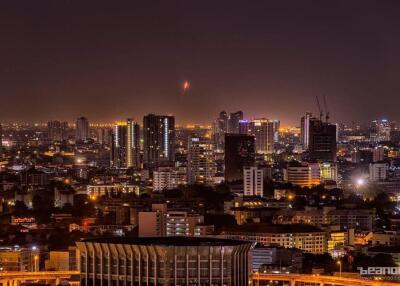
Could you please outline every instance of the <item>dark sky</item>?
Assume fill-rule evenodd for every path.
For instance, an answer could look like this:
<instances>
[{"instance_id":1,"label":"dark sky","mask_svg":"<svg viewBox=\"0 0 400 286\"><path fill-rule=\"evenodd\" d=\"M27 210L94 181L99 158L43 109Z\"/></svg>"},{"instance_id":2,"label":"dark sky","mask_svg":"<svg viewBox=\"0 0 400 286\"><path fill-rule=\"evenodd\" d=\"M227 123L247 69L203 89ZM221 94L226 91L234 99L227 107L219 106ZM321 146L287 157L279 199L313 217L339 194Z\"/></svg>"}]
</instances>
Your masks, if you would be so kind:
<instances>
[{"instance_id":1,"label":"dark sky","mask_svg":"<svg viewBox=\"0 0 400 286\"><path fill-rule=\"evenodd\" d=\"M253 0L249 1L201 0L128 1L50 0L2 0L0 4L0 121L43 121L56 118L70 120L85 114L91 121L103 122L132 117L140 121L144 113L173 113L179 122L209 123L222 108L232 112L242 108L247 118L261 116L280 119L285 124L297 124L301 114L307 110L316 111L315 96L326 94L333 121L365 121L384 116L400 122L400 1L360 1ZM185 80L190 80L191 90L182 96L181 85Z\"/></svg>"}]
</instances>

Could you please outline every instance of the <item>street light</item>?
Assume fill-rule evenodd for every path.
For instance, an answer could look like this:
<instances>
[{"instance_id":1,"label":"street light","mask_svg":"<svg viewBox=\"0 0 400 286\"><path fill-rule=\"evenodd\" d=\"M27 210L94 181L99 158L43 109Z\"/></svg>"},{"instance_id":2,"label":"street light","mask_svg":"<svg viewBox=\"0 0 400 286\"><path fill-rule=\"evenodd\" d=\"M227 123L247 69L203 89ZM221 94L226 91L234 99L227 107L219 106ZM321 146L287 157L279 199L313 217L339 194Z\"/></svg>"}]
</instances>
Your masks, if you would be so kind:
<instances>
[{"instance_id":1,"label":"street light","mask_svg":"<svg viewBox=\"0 0 400 286\"><path fill-rule=\"evenodd\" d=\"M342 264L340 260L338 260L337 263L339 266L339 274L341 278L342 276Z\"/></svg>"}]
</instances>

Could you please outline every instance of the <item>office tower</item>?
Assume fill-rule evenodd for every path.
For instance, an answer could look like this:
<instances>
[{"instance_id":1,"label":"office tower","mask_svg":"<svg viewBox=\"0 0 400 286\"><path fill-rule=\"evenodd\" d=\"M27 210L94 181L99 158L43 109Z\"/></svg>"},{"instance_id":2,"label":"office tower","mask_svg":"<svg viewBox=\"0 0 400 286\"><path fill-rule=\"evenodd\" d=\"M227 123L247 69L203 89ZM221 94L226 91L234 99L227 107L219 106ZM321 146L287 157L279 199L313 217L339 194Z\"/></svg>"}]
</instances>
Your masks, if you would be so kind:
<instances>
[{"instance_id":1,"label":"office tower","mask_svg":"<svg viewBox=\"0 0 400 286\"><path fill-rule=\"evenodd\" d=\"M387 176L388 166L386 163L372 163L370 164L369 165L369 180L373 182L382 181L386 180Z\"/></svg>"},{"instance_id":2,"label":"office tower","mask_svg":"<svg viewBox=\"0 0 400 286\"><path fill-rule=\"evenodd\" d=\"M200 237L154 237L150 238L100 237L76 242L81 258L82 265L80 286L97 285L109 286L114 285L214 285L237 286L249 285L250 271L249 252L253 245L253 242Z\"/></svg>"},{"instance_id":3,"label":"office tower","mask_svg":"<svg viewBox=\"0 0 400 286\"><path fill-rule=\"evenodd\" d=\"M312 117L312 113L308 112L306 112L306 113L301 119L301 143L303 147L304 151L308 149L309 141L309 134L310 122L311 120L315 120L317 119Z\"/></svg>"},{"instance_id":4,"label":"office tower","mask_svg":"<svg viewBox=\"0 0 400 286\"><path fill-rule=\"evenodd\" d=\"M243 179L243 168L247 166L254 166L255 160L255 143L254 136L249 135L237 134L225 134L225 181L234 181Z\"/></svg>"},{"instance_id":5,"label":"office tower","mask_svg":"<svg viewBox=\"0 0 400 286\"><path fill-rule=\"evenodd\" d=\"M244 120L239 120L239 133L244 134L251 135L255 137L255 148L257 153L262 154L272 154L274 150L274 145L276 134L279 131L274 128L279 128L279 121L272 121L262 118L264 119L256 119L252 121Z\"/></svg>"},{"instance_id":6,"label":"office tower","mask_svg":"<svg viewBox=\"0 0 400 286\"><path fill-rule=\"evenodd\" d=\"M89 140L89 122L87 118L83 117L79 117L76 121L76 140L77 142L82 141L86 141L88 138Z\"/></svg>"},{"instance_id":7,"label":"office tower","mask_svg":"<svg viewBox=\"0 0 400 286\"><path fill-rule=\"evenodd\" d=\"M228 116L226 112L227 111L221 111L218 118L213 122L213 137L214 143L218 151L219 150L223 150L224 146L224 142L225 136L228 130Z\"/></svg>"},{"instance_id":8,"label":"office tower","mask_svg":"<svg viewBox=\"0 0 400 286\"><path fill-rule=\"evenodd\" d=\"M372 148L373 162L377 162L385 160L384 159L384 148L382 147L375 147L373 150Z\"/></svg>"},{"instance_id":9,"label":"office tower","mask_svg":"<svg viewBox=\"0 0 400 286\"><path fill-rule=\"evenodd\" d=\"M127 119L127 122L117 122L114 128L112 136L113 136L111 154L112 152L112 166L118 168L136 168L140 167L140 150L139 146L140 142L139 125L131 119Z\"/></svg>"},{"instance_id":10,"label":"office tower","mask_svg":"<svg viewBox=\"0 0 400 286\"><path fill-rule=\"evenodd\" d=\"M256 167L246 167L243 169L244 195L247 196L263 196L263 188L264 172L263 170Z\"/></svg>"},{"instance_id":11,"label":"office tower","mask_svg":"<svg viewBox=\"0 0 400 286\"><path fill-rule=\"evenodd\" d=\"M255 144L256 152L262 154L272 154L274 150L274 124L273 122L268 120L269 119L257 119L253 121L253 134L251 134L255 136Z\"/></svg>"},{"instance_id":12,"label":"office tower","mask_svg":"<svg viewBox=\"0 0 400 286\"><path fill-rule=\"evenodd\" d=\"M67 138L67 134L66 134L68 127L68 123L66 122L61 122L56 120L54 121L49 121L47 124L48 134L48 138L52 141L62 141L66 139Z\"/></svg>"},{"instance_id":13,"label":"office tower","mask_svg":"<svg viewBox=\"0 0 400 286\"><path fill-rule=\"evenodd\" d=\"M321 121L322 120L310 120L309 133L309 154L311 159L314 160L328 162L336 162L336 153L337 149L336 140L337 135L336 132L336 125Z\"/></svg>"},{"instance_id":14,"label":"office tower","mask_svg":"<svg viewBox=\"0 0 400 286\"><path fill-rule=\"evenodd\" d=\"M286 171L287 173L287 181L295 185L302 187L312 187L320 184L320 167L318 163L296 162L291 162L288 166Z\"/></svg>"},{"instance_id":15,"label":"office tower","mask_svg":"<svg viewBox=\"0 0 400 286\"><path fill-rule=\"evenodd\" d=\"M188 175L188 182L192 184L197 183L210 185L214 184L214 177L216 173L216 168L214 150L213 145L209 139L202 137L195 136L191 136L188 143L188 155L187 159L188 163L187 167Z\"/></svg>"},{"instance_id":16,"label":"office tower","mask_svg":"<svg viewBox=\"0 0 400 286\"><path fill-rule=\"evenodd\" d=\"M371 141L376 142L385 141L389 141L390 139L390 133L393 129L393 123L386 119L379 119L381 120L376 120L372 121L371 126L371 130L370 137Z\"/></svg>"},{"instance_id":17,"label":"office tower","mask_svg":"<svg viewBox=\"0 0 400 286\"><path fill-rule=\"evenodd\" d=\"M280 138L279 137L280 121L281 120L272 120L273 128L273 134L274 132L273 139L274 143L278 143Z\"/></svg>"},{"instance_id":18,"label":"office tower","mask_svg":"<svg viewBox=\"0 0 400 286\"><path fill-rule=\"evenodd\" d=\"M175 150L175 118L172 116L158 115L151 114L144 116L143 123L144 154L144 163L149 167L156 167L160 165L170 165L174 162Z\"/></svg>"},{"instance_id":19,"label":"office tower","mask_svg":"<svg viewBox=\"0 0 400 286\"><path fill-rule=\"evenodd\" d=\"M111 152L111 165L114 167L118 168L122 168L126 167L127 150L127 123L125 122L117 122L115 126L114 127L112 136L113 136Z\"/></svg>"},{"instance_id":20,"label":"office tower","mask_svg":"<svg viewBox=\"0 0 400 286\"><path fill-rule=\"evenodd\" d=\"M234 113L230 113L230 116L228 120L228 131L229 133L238 134L239 132L239 121L242 120L243 120L243 113L242 111L238 111Z\"/></svg>"},{"instance_id":21,"label":"office tower","mask_svg":"<svg viewBox=\"0 0 400 286\"><path fill-rule=\"evenodd\" d=\"M126 147L126 167L129 168L139 168L140 166L140 128L139 124L138 124L131 119L127 119L127 129L126 133L127 137L126 142L127 146Z\"/></svg>"}]
</instances>

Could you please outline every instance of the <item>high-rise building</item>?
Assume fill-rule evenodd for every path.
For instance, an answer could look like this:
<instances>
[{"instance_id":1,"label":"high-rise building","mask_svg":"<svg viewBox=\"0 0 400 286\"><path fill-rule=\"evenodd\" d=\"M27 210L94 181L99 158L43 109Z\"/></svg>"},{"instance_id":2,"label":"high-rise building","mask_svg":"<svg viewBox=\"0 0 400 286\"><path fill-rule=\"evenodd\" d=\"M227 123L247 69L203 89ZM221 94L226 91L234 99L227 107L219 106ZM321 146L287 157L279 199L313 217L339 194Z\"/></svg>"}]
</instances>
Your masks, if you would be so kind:
<instances>
[{"instance_id":1,"label":"high-rise building","mask_svg":"<svg viewBox=\"0 0 400 286\"><path fill-rule=\"evenodd\" d=\"M315 120L317 119L312 117L312 113L308 112L306 112L306 113L301 119L301 143L303 147L305 150L308 149L309 141L309 134L310 122L311 120Z\"/></svg>"},{"instance_id":2,"label":"high-rise building","mask_svg":"<svg viewBox=\"0 0 400 286\"><path fill-rule=\"evenodd\" d=\"M310 120L309 133L309 150L310 158L313 160L328 162L336 162L337 142L337 135L336 131L337 125L333 124L319 120Z\"/></svg>"},{"instance_id":3,"label":"high-rise building","mask_svg":"<svg viewBox=\"0 0 400 286\"><path fill-rule=\"evenodd\" d=\"M88 138L89 140L89 122L87 118L83 117L79 117L76 121L76 141L86 141Z\"/></svg>"},{"instance_id":4,"label":"high-rise building","mask_svg":"<svg viewBox=\"0 0 400 286\"><path fill-rule=\"evenodd\" d=\"M252 121L244 120L239 120L239 133L244 134L251 135L255 137L255 149L257 153L262 154L272 154L274 150L274 142L279 138L276 138L278 133L277 134L279 127L279 121L271 121L267 119L261 118L263 119L256 119Z\"/></svg>"},{"instance_id":5,"label":"high-rise building","mask_svg":"<svg viewBox=\"0 0 400 286\"><path fill-rule=\"evenodd\" d=\"M379 119L381 120L376 120L372 121L371 126L371 130L370 137L371 141L376 142L385 141L389 141L390 139L390 134L393 129L394 131L394 126L392 122L386 119Z\"/></svg>"},{"instance_id":6,"label":"high-rise building","mask_svg":"<svg viewBox=\"0 0 400 286\"><path fill-rule=\"evenodd\" d=\"M211 185L214 183L214 177L216 173L216 168L214 150L213 145L209 139L202 137L195 136L191 136L188 143L188 163L187 167L188 175L188 182L192 184L197 183Z\"/></svg>"},{"instance_id":7,"label":"high-rise building","mask_svg":"<svg viewBox=\"0 0 400 286\"><path fill-rule=\"evenodd\" d=\"M139 168L140 166L140 128L139 124L135 122L131 119L127 119L127 130L126 132L127 136L126 145L127 143L126 150L126 167L129 168Z\"/></svg>"},{"instance_id":8,"label":"high-rise building","mask_svg":"<svg viewBox=\"0 0 400 286\"><path fill-rule=\"evenodd\" d=\"M238 111L234 113L230 113L230 115L228 121L228 131L229 133L238 134L239 132L239 121L242 120L243 120L243 113L242 111Z\"/></svg>"},{"instance_id":9,"label":"high-rise building","mask_svg":"<svg viewBox=\"0 0 400 286\"><path fill-rule=\"evenodd\" d=\"M122 168L126 167L126 149L127 143L126 145L127 137L127 126L126 122L117 122L115 126L114 127L112 136L113 136L111 152L111 165L114 167L118 168Z\"/></svg>"},{"instance_id":10,"label":"high-rise building","mask_svg":"<svg viewBox=\"0 0 400 286\"><path fill-rule=\"evenodd\" d=\"M218 118L213 122L213 137L214 143L218 151L219 150L223 150L224 146L224 142L225 136L228 130L228 116L226 112L227 111L221 111Z\"/></svg>"},{"instance_id":11,"label":"high-rise building","mask_svg":"<svg viewBox=\"0 0 400 286\"><path fill-rule=\"evenodd\" d=\"M232 181L239 180L243 179L243 168L247 166L254 166L255 160L255 147L254 136L241 134L226 134L225 139L225 181Z\"/></svg>"},{"instance_id":12,"label":"high-rise building","mask_svg":"<svg viewBox=\"0 0 400 286\"><path fill-rule=\"evenodd\" d=\"M278 143L280 138L279 137L280 121L275 119L276 120L272 120L273 128L274 135L273 138L274 143Z\"/></svg>"},{"instance_id":13,"label":"high-rise building","mask_svg":"<svg viewBox=\"0 0 400 286\"><path fill-rule=\"evenodd\" d=\"M112 157L112 166L119 168L138 168L140 165L140 148L139 146L140 142L139 125L131 119L127 119L127 122L117 122L115 126L113 131L112 150L111 149Z\"/></svg>"},{"instance_id":14,"label":"high-rise building","mask_svg":"<svg viewBox=\"0 0 400 286\"><path fill-rule=\"evenodd\" d=\"M156 167L162 165L169 165L174 162L175 152L175 118L172 116L158 115L151 114L144 116L143 123L144 154L144 163L149 167Z\"/></svg>"},{"instance_id":15,"label":"high-rise building","mask_svg":"<svg viewBox=\"0 0 400 286\"><path fill-rule=\"evenodd\" d=\"M264 172L262 169L255 167L245 167L243 171L244 172L243 176L244 176L243 180L244 186L244 195L247 196L263 196L263 186Z\"/></svg>"},{"instance_id":16,"label":"high-rise building","mask_svg":"<svg viewBox=\"0 0 400 286\"><path fill-rule=\"evenodd\" d=\"M50 121L47 123L48 137L51 141L62 141L66 139L67 135L66 133L68 128L68 123L66 122L61 122L56 120L54 121Z\"/></svg>"}]
</instances>

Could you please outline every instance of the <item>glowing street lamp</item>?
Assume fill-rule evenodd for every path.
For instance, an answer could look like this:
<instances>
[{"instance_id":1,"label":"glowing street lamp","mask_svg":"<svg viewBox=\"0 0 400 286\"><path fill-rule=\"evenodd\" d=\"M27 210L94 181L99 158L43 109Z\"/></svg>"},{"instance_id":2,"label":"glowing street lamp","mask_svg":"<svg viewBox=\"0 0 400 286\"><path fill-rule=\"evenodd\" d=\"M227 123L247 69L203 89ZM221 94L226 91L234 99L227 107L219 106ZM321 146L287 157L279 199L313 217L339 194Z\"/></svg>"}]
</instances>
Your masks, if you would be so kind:
<instances>
[{"instance_id":1,"label":"glowing street lamp","mask_svg":"<svg viewBox=\"0 0 400 286\"><path fill-rule=\"evenodd\" d=\"M338 260L337 263L339 266L339 274L341 278L342 276L342 264L340 260Z\"/></svg>"}]
</instances>

